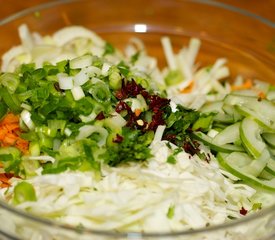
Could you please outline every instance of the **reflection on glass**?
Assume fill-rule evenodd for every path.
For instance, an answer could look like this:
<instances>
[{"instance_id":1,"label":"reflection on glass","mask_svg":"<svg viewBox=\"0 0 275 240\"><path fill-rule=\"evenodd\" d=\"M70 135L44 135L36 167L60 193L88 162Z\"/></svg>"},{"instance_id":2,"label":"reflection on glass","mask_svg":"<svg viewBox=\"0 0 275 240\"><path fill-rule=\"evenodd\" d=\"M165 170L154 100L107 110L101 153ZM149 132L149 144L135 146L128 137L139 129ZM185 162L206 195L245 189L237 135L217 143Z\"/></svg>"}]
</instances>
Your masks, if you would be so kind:
<instances>
[{"instance_id":1,"label":"reflection on glass","mask_svg":"<svg viewBox=\"0 0 275 240\"><path fill-rule=\"evenodd\" d=\"M134 27L134 31L137 33L142 33L147 32L147 25L145 24L135 24Z\"/></svg>"}]
</instances>

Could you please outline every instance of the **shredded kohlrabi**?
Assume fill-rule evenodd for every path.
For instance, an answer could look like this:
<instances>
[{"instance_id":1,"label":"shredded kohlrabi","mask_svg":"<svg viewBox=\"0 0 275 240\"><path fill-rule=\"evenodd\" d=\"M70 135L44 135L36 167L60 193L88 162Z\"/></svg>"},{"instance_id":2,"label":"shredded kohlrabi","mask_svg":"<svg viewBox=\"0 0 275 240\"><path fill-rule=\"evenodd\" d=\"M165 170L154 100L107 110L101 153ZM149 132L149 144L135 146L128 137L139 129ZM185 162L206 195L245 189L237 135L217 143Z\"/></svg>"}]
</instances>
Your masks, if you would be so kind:
<instances>
[{"instance_id":1,"label":"shredded kohlrabi","mask_svg":"<svg viewBox=\"0 0 275 240\"><path fill-rule=\"evenodd\" d=\"M5 88L6 73L11 73L20 80L15 85L15 90L1 95L1 103L7 105L7 112L19 116L20 136L28 142L28 149L24 152L2 142L0 146L1 173L8 173L12 174L7 187L0 189L1 199L29 213L74 226L102 230L154 232L171 232L195 229L228 222L254 212L273 203L274 193L265 192L264 202L258 195L262 192L226 169L220 166L210 145L193 137L198 131L202 131L210 137L215 137L225 126L223 122L214 126L217 112L199 111L209 101L222 101L234 88L229 83L220 81L230 76L225 58L218 59L211 67L199 67L195 62L201 43L199 39L191 39L188 46L183 48L177 53L173 52L171 40L165 36L161 39L168 66L160 71L156 59L147 55L145 47L139 39L133 38L122 53L88 29L78 26L67 27L58 31L51 36L42 36L37 33L31 33L26 25L19 27L19 34L22 44L11 49L3 55L0 79L1 88ZM234 86L242 86L245 80L239 76ZM265 94L272 96L272 86L267 85ZM32 197L20 192L25 187ZM236 239L229 234L222 239ZM242 147L240 143L235 149L242 152ZM228 149L224 146L218 146L223 151ZM31 185L19 186L23 182Z\"/></svg>"}]
</instances>

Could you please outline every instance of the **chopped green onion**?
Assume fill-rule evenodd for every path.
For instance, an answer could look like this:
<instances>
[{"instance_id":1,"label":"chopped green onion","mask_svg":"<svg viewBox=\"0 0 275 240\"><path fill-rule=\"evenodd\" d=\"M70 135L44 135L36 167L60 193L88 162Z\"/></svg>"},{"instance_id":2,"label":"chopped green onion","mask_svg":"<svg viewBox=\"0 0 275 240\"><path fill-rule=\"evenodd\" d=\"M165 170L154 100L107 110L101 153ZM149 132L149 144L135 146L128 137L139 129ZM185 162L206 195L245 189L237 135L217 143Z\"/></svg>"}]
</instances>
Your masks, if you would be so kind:
<instances>
[{"instance_id":1,"label":"chopped green onion","mask_svg":"<svg viewBox=\"0 0 275 240\"><path fill-rule=\"evenodd\" d=\"M170 219L172 219L174 216L175 210L175 206L173 205L174 206L170 206L167 213L167 217Z\"/></svg>"},{"instance_id":2,"label":"chopped green onion","mask_svg":"<svg viewBox=\"0 0 275 240\"><path fill-rule=\"evenodd\" d=\"M0 76L0 83L5 87L6 87L9 92L9 93L13 94L16 90L20 82L18 75L14 73L5 73Z\"/></svg>"},{"instance_id":3,"label":"chopped green onion","mask_svg":"<svg viewBox=\"0 0 275 240\"><path fill-rule=\"evenodd\" d=\"M33 186L33 185L27 182L21 182L17 184L14 189L14 193L13 200L14 204L20 204L27 201L36 201L37 199L34 187Z\"/></svg>"},{"instance_id":4,"label":"chopped green onion","mask_svg":"<svg viewBox=\"0 0 275 240\"><path fill-rule=\"evenodd\" d=\"M183 77L182 73L178 70L172 70L170 71L169 71L167 75L164 80L165 80L165 82L168 86L175 85L176 85L183 81Z\"/></svg>"},{"instance_id":5,"label":"chopped green onion","mask_svg":"<svg viewBox=\"0 0 275 240\"><path fill-rule=\"evenodd\" d=\"M3 117L7 114L8 110L8 107L4 102L0 104L0 121L1 121Z\"/></svg>"},{"instance_id":6,"label":"chopped green onion","mask_svg":"<svg viewBox=\"0 0 275 240\"><path fill-rule=\"evenodd\" d=\"M20 103L15 94L11 95L7 89L3 87L0 87L0 95L5 103L13 113L19 113L21 110Z\"/></svg>"}]
</instances>

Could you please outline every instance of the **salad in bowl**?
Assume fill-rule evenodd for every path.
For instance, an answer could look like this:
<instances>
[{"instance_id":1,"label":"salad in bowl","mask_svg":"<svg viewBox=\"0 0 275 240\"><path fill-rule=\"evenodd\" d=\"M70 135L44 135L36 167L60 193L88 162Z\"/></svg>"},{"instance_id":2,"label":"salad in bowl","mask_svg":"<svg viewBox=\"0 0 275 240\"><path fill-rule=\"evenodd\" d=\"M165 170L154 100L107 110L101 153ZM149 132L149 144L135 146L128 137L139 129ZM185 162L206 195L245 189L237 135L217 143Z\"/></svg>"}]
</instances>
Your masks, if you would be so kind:
<instances>
[{"instance_id":1,"label":"salad in bowl","mask_svg":"<svg viewBox=\"0 0 275 240\"><path fill-rule=\"evenodd\" d=\"M160 69L156 58L149 55L143 42L137 38L131 38L123 51L118 49L87 28L77 25L65 27L50 35L43 35L32 31L24 24L19 27L20 45L13 47L3 55L0 79L0 196L3 203L28 214L77 228L81 231L88 229L121 233L127 232L151 234L156 233L173 233L214 227L221 224L237 221L258 213L275 203L275 86L257 79L246 78L239 75L234 80L230 80L230 71L225 58L219 58L210 65L202 66L195 60L202 43L199 38L191 38L188 45L176 52L168 35L160 38L167 65ZM40 229L26 230L22 221L6 221L5 228L11 230L26 239L66 239L55 232L45 237ZM246 229L223 232L216 239L244 239L250 228ZM0 216L1 221L10 218L4 211ZM205 235L203 239L213 239L213 235Z\"/></svg>"}]
</instances>

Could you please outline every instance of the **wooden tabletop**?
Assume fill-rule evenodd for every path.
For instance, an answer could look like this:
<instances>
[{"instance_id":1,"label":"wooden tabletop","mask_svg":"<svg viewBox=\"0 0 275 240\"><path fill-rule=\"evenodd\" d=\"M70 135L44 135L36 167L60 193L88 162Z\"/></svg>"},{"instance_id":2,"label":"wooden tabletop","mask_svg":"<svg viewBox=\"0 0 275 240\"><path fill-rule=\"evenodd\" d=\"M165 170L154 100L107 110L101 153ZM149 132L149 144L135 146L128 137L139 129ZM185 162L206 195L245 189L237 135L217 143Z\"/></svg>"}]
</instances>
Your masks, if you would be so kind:
<instances>
[{"instance_id":1,"label":"wooden tabletop","mask_svg":"<svg viewBox=\"0 0 275 240\"><path fill-rule=\"evenodd\" d=\"M262 1L258 0L217 0L217 2L219 2L232 5L251 12L251 13L256 14L263 17L275 22L275 0L266 0ZM0 0L1 5L0 12L0 19L4 18L9 15L13 13L17 12L23 9L43 3L53 1L55 0L30 0L26 1L10 0Z\"/></svg>"}]
</instances>

